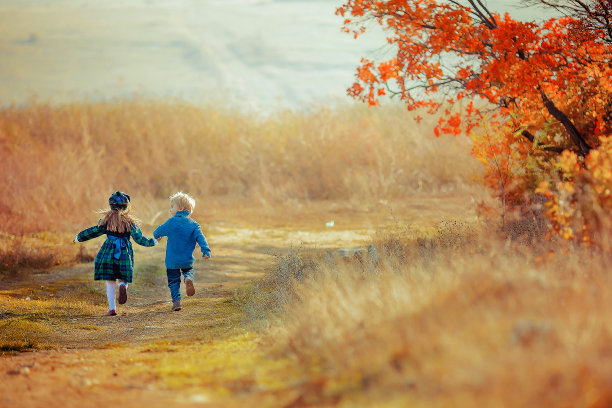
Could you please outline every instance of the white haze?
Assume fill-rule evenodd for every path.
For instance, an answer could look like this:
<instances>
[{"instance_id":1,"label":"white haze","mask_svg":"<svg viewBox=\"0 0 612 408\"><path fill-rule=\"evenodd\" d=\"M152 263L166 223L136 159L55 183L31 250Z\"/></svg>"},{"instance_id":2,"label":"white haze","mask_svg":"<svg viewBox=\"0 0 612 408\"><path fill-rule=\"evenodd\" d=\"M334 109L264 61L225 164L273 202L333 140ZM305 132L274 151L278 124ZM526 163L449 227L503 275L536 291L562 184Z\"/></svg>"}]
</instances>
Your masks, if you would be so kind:
<instances>
[{"instance_id":1,"label":"white haze","mask_svg":"<svg viewBox=\"0 0 612 408\"><path fill-rule=\"evenodd\" d=\"M277 107L296 107L315 102L346 98L346 89L352 82L356 67L363 56L373 57L385 55L384 36L373 26L371 32L357 40L339 30L343 20L333 12L342 2L328 0L7 0L0 0L0 105L26 102L33 97L54 102L88 99L100 100L140 95L161 98L174 97L191 101L228 100L248 109L266 110ZM498 11L508 11L518 19L543 19L542 9L518 9L515 1L488 0L489 8Z\"/></svg>"}]
</instances>

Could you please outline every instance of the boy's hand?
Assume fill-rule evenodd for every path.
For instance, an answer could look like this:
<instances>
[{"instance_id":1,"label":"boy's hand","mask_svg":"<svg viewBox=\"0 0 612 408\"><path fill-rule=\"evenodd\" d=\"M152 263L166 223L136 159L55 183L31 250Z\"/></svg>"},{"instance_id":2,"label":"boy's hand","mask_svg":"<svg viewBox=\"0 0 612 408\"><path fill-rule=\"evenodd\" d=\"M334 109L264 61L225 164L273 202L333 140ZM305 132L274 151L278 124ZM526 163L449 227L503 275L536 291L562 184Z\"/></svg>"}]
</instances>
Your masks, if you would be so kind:
<instances>
[{"instance_id":1,"label":"boy's hand","mask_svg":"<svg viewBox=\"0 0 612 408\"><path fill-rule=\"evenodd\" d=\"M210 256L206 255L203 255L202 258L205 259L210 259Z\"/></svg>"}]
</instances>

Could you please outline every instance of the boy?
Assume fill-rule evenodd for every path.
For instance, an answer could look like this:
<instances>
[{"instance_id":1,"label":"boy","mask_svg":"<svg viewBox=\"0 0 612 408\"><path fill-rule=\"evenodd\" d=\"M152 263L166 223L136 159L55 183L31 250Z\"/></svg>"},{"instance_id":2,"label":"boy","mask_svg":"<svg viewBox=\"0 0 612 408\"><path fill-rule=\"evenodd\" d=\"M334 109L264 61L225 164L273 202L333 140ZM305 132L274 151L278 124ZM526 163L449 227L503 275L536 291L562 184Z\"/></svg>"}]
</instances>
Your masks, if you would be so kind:
<instances>
[{"instance_id":1,"label":"boy","mask_svg":"<svg viewBox=\"0 0 612 408\"><path fill-rule=\"evenodd\" d=\"M179 192L170 197L170 212L173 216L154 230L154 237L158 240L165 236L168 237L166 252L165 265L167 269L167 277L173 303L172 310L177 311L181 310L180 280L182 271L187 295L191 296L195 294L193 282L193 264L194 260L193 253L196 243L199 245L204 259L210 259L211 251L198 223L190 217L195 205L195 200L187 194Z\"/></svg>"}]
</instances>

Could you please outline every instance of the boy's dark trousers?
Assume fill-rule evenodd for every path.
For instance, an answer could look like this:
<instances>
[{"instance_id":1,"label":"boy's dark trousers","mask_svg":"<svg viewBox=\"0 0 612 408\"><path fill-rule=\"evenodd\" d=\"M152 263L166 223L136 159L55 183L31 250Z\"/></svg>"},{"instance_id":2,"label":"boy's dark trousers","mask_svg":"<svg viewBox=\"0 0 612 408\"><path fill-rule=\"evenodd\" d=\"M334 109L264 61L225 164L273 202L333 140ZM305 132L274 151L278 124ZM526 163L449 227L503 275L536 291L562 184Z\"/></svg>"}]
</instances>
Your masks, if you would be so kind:
<instances>
[{"instance_id":1,"label":"boy's dark trousers","mask_svg":"<svg viewBox=\"0 0 612 408\"><path fill-rule=\"evenodd\" d=\"M193 280L193 267L188 268L174 269L167 269L168 286L170 289L172 300L173 302L181 299L180 289L181 277L181 272L184 276L184 279L190 278L189 279Z\"/></svg>"}]
</instances>

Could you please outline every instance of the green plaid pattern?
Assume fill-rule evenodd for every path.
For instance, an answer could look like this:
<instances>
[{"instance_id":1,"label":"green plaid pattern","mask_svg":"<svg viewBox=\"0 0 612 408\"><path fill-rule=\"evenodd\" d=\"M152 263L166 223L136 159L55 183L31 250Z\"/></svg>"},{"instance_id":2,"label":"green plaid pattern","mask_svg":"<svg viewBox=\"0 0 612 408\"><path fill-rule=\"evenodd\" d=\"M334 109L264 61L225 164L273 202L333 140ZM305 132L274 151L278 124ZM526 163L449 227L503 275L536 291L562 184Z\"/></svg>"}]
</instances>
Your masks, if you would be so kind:
<instances>
[{"instance_id":1,"label":"green plaid pattern","mask_svg":"<svg viewBox=\"0 0 612 408\"><path fill-rule=\"evenodd\" d=\"M134 259L132 245L130 240L127 236L127 245L121 249L121 253L119 259L114 258L115 245L110 239L106 239L96 256L95 261L95 269L94 280L111 280L120 279L128 283L132 283ZM81 232L76 236L79 242L86 241L100 236L106 234L106 229L102 226L93 226ZM135 225L130 231L131 238L138 244L147 247L155 246L155 240L143 237L141 230ZM117 273L112 267L117 264L119 267Z\"/></svg>"}]
</instances>

